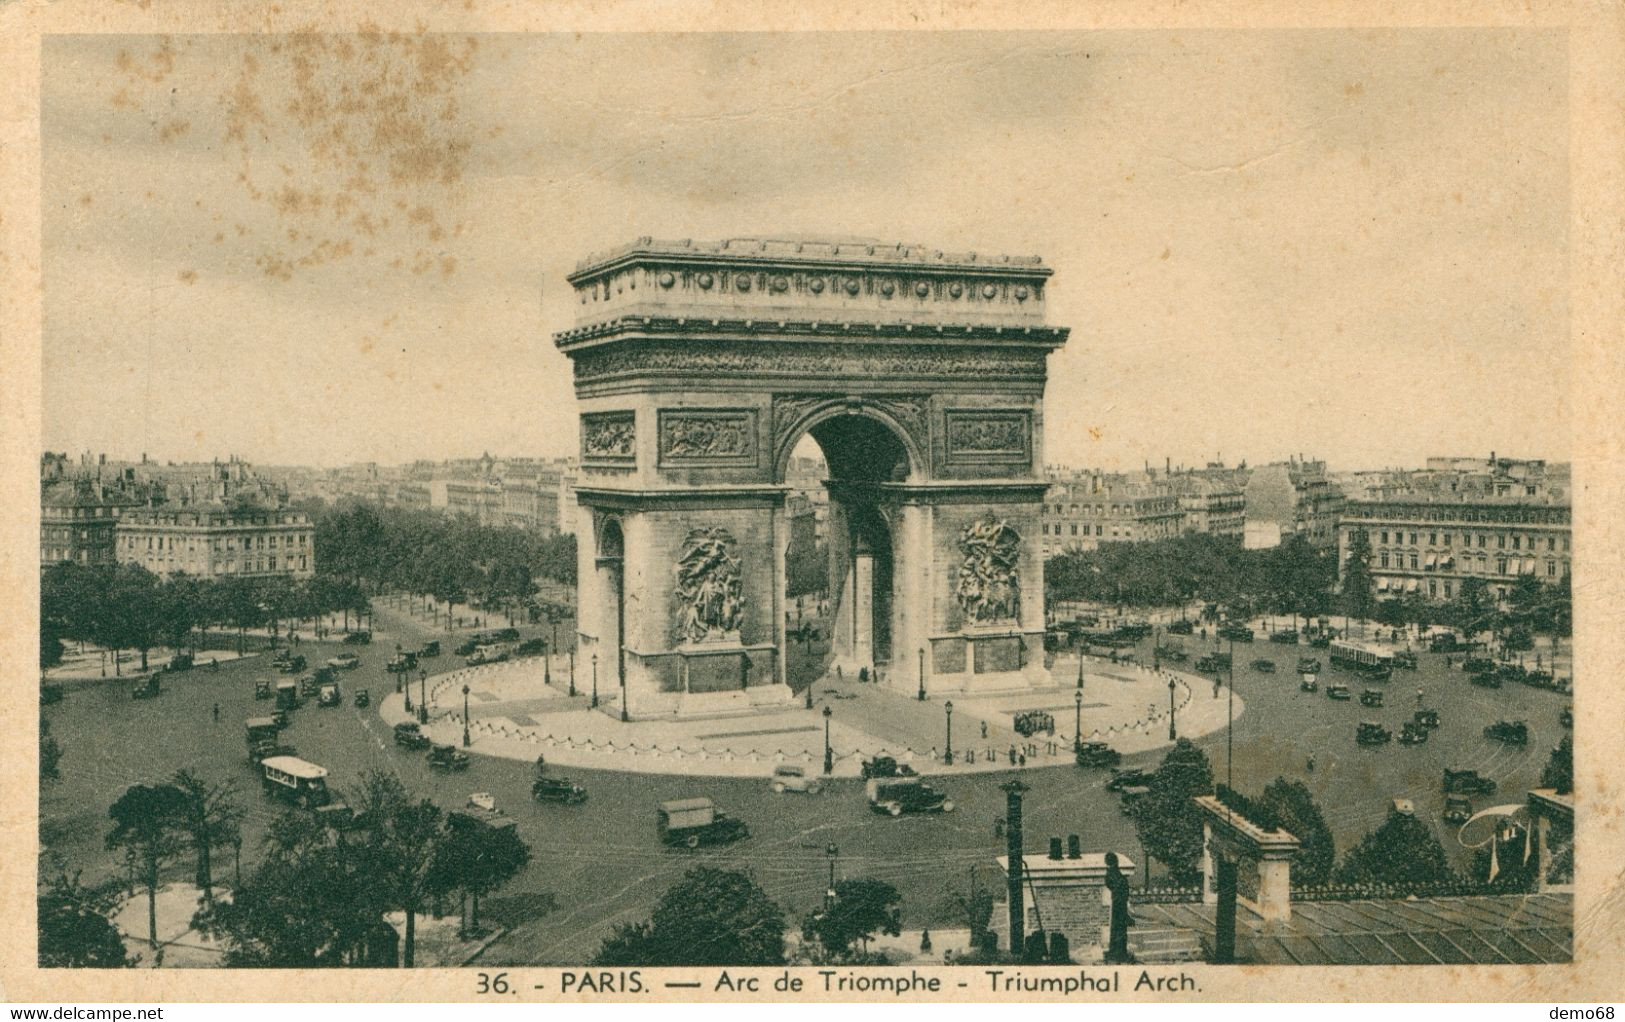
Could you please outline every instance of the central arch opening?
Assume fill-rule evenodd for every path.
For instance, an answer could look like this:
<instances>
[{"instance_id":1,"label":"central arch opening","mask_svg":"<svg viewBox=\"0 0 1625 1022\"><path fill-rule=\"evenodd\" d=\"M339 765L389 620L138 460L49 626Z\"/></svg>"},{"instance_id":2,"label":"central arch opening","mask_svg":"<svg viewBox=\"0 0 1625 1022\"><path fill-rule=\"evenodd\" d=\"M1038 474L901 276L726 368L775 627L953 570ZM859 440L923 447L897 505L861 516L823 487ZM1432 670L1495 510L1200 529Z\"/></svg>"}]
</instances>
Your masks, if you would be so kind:
<instances>
[{"instance_id":1,"label":"central arch opening","mask_svg":"<svg viewBox=\"0 0 1625 1022\"><path fill-rule=\"evenodd\" d=\"M798 693L836 666L846 675L871 676L886 670L893 659L893 613L897 573L893 516L888 515L886 484L907 481L914 469L909 449L889 425L865 414L840 413L813 423L791 449L783 477L791 490L787 511L790 519L789 543L785 552L787 680Z\"/></svg>"}]
</instances>

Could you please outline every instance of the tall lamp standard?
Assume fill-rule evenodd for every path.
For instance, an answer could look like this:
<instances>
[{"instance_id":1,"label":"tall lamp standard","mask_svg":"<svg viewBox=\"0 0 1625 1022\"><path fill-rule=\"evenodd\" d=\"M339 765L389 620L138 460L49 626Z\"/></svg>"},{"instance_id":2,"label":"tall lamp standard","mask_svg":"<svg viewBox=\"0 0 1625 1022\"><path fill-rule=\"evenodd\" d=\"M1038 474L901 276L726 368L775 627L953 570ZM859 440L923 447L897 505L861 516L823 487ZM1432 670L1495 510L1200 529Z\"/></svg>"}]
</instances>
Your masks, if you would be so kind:
<instances>
[{"instance_id":1,"label":"tall lamp standard","mask_svg":"<svg viewBox=\"0 0 1625 1022\"><path fill-rule=\"evenodd\" d=\"M825 723L823 773L827 775L831 774L833 769L833 761L830 734L830 723L832 715L832 709L827 705L823 708L824 725Z\"/></svg>"},{"instance_id":2,"label":"tall lamp standard","mask_svg":"<svg viewBox=\"0 0 1625 1022\"><path fill-rule=\"evenodd\" d=\"M925 652L923 647L918 650L918 701L926 701L926 692L924 683L925 673Z\"/></svg>"},{"instance_id":3,"label":"tall lamp standard","mask_svg":"<svg viewBox=\"0 0 1625 1022\"><path fill-rule=\"evenodd\" d=\"M465 748L470 746L471 742L469 728L469 703L470 687L466 684L461 687L464 698L463 728L462 743Z\"/></svg>"},{"instance_id":4,"label":"tall lamp standard","mask_svg":"<svg viewBox=\"0 0 1625 1022\"><path fill-rule=\"evenodd\" d=\"M399 692L404 688L404 710L410 714L414 709L410 694L410 680L409 675L401 671L394 671L394 675L396 687Z\"/></svg>"},{"instance_id":5,"label":"tall lamp standard","mask_svg":"<svg viewBox=\"0 0 1625 1022\"><path fill-rule=\"evenodd\" d=\"M551 648L546 640L542 640L542 653L544 660L544 685L550 687L551 685L550 662L550 650Z\"/></svg>"},{"instance_id":6,"label":"tall lamp standard","mask_svg":"<svg viewBox=\"0 0 1625 1022\"><path fill-rule=\"evenodd\" d=\"M420 669L420 698L418 708L419 721L425 725L428 721L428 715L426 693L426 683L427 673L426 669ZM409 689L409 674L405 674L405 684Z\"/></svg>"},{"instance_id":7,"label":"tall lamp standard","mask_svg":"<svg viewBox=\"0 0 1625 1022\"><path fill-rule=\"evenodd\" d=\"M597 708L599 704L597 680L597 670L598 656L595 651L591 656L592 679L592 693L590 703L590 708Z\"/></svg>"},{"instance_id":8,"label":"tall lamp standard","mask_svg":"<svg viewBox=\"0 0 1625 1022\"><path fill-rule=\"evenodd\" d=\"M1177 741L1177 734L1175 720L1175 706L1176 684L1174 677L1170 675L1168 682L1169 700L1169 742Z\"/></svg>"},{"instance_id":9,"label":"tall lamp standard","mask_svg":"<svg viewBox=\"0 0 1625 1022\"><path fill-rule=\"evenodd\" d=\"M1082 748L1081 725L1081 711L1083 699L1083 694L1081 689L1075 692L1075 727L1074 752Z\"/></svg>"},{"instance_id":10,"label":"tall lamp standard","mask_svg":"<svg viewBox=\"0 0 1625 1022\"><path fill-rule=\"evenodd\" d=\"M620 659L619 668L621 693L620 698L620 721L629 722L627 699L626 676L624 665L624 648L619 655ZM747 657L746 664L746 681L748 686L748 675L750 663Z\"/></svg>"},{"instance_id":11,"label":"tall lamp standard","mask_svg":"<svg viewBox=\"0 0 1625 1022\"><path fill-rule=\"evenodd\" d=\"M835 871L838 854L838 847L834 844L829 844L826 849L826 853L828 862L829 876L828 886L826 892L826 910L833 905L836 897L835 886Z\"/></svg>"},{"instance_id":12,"label":"tall lamp standard","mask_svg":"<svg viewBox=\"0 0 1625 1022\"><path fill-rule=\"evenodd\" d=\"M575 683L575 650L573 647L569 652L569 688L568 693L571 698L575 697L577 693Z\"/></svg>"},{"instance_id":13,"label":"tall lamp standard","mask_svg":"<svg viewBox=\"0 0 1625 1022\"><path fill-rule=\"evenodd\" d=\"M946 727L944 761L945 765L952 765L953 761L952 740L951 722L953 705L951 699L944 702Z\"/></svg>"}]
</instances>

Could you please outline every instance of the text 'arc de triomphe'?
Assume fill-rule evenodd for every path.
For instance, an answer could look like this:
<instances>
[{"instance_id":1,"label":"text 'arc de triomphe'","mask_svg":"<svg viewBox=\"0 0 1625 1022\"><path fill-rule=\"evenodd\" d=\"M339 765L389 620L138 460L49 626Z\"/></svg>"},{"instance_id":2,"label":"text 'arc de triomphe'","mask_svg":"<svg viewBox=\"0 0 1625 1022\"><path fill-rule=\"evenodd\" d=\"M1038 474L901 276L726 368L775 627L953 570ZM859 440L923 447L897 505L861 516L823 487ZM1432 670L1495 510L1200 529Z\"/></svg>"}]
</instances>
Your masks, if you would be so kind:
<instances>
[{"instance_id":1,"label":"text 'arc de triomphe'","mask_svg":"<svg viewBox=\"0 0 1625 1022\"><path fill-rule=\"evenodd\" d=\"M554 338L572 361L581 417L579 625L582 657L595 656L605 708L639 719L783 706L794 698L786 683L786 469L799 438L812 434L829 464L829 545L834 664L849 676L866 667L900 691L931 693L1031 688L1050 684L1043 655L1042 408L1047 356L1066 342L1067 330L1044 322L1048 270L1037 257L996 257L869 242L776 241L669 242L644 239L584 261L569 278L578 304L577 325Z\"/></svg>"}]
</instances>

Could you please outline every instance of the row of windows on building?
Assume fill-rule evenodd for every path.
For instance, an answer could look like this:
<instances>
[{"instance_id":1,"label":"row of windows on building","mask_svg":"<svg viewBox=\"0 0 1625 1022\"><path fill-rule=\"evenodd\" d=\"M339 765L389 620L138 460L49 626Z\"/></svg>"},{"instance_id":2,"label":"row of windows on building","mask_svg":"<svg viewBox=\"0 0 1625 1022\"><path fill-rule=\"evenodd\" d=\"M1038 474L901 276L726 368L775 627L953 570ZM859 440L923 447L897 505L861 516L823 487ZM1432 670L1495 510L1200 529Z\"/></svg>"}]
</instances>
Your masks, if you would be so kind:
<instances>
[{"instance_id":1,"label":"row of windows on building","mask_svg":"<svg viewBox=\"0 0 1625 1022\"><path fill-rule=\"evenodd\" d=\"M1059 504L1053 505L1053 514L1058 515L1069 514L1073 515L1086 514L1104 515L1108 513L1115 515L1126 515L1136 513L1135 504L1080 504L1074 503L1069 506ZM1172 513L1176 510L1173 502L1169 501L1153 505L1147 505L1142 508L1143 513Z\"/></svg>"},{"instance_id":2,"label":"row of windows on building","mask_svg":"<svg viewBox=\"0 0 1625 1022\"><path fill-rule=\"evenodd\" d=\"M1521 558L1495 557L1492 562L1486 555L1476 555L1476 572L1474 556L1463 555L1458 562L1454 556L1441 560L1435 555L1422 555L1416 552L1409 553L1381 551L1377 554L1378 568L1421 570L1454 570L1482 574L1489 574L1489 564L1494 563L1494 574L1537 574L1538 562L1533 558ZM1549 558L1544 561L1544 574L1553 579L1568 571L1567 562Z\"/></svg>"},{"instance_id":3,"label":"row of windows on building","mask_svg":"<svg viewBox=\"0 0 1625 1022\"><path fill-rule=\"evenodd\" d=\"M122 544L127 551L145 550L150 551L197 551L199 542L204 544L202 549L218 551L233 551L237 549L237 537L216 537L202 540L192 537L125 535ZM242 536L242 549L277 549L279 545L279 535ZM310 537L306 532L281 536L281 544L287 548L305 548Z\"/></svg>"},{"instance_id":4,"label":"row of windows on building","mask_svg":"<svg viewBox=\"0 0 1625 1022\"><path fill-rule=\"evenodd\" d=\"M1565 508L1535 509L1528 508L1508 509L1472 509L1454 508L1447 510L1417 508L1412 509L1400 508L1384 508L1376 517L1395 519L1440 522L1481 522L1488 523L1569 525L1569 511ZM1371 512L1364 513L1355 512L1353 516L1364 518Z\"/></svg>"},{"instance_id":5,"label":"row of windows on building","mask_svg":"<svg viewBox=\"0 0 1625 1022\"><path fill-rule=\"evenodd\" d=\"M212 574L259 573L282 571L308 571L308 555L288 555L279 559L277 555L253 558L234 558L218 559L211 561L194 554L190 556L144 556L137 562L156 573L172 573L178 569L201 575L212 564Z\"/></svg>"},{"instance_id":6,"label":"row of windows on building","mask_svg":"<svg viewBox=\"0 0 1625 1022\"><path fill-rule=\"evenodd\" d=\"M1570 550L1570 537L1540 536L1518 534L1496 533L1496 549L1536 550L1543 540L1547 550L1555 553L1559 548L1559 541L1564 552ZM1377 533L1381 545L1419 545L1419 537L1423 534L1413 531L1385 530ZM1456 533L1431 531L1427 533L1427 545L1449 548L1453 546ZM1477 548L1484 549L1488 547L1489 535L1482 533L1465 532L1461 534L1461 548L1473 547L1475 538ZM1368 542L1373 538L1373 530L1367 530L1365 534ZM1350 540L1355 537L1351 531Z\"/></svg>"}]
</instances>

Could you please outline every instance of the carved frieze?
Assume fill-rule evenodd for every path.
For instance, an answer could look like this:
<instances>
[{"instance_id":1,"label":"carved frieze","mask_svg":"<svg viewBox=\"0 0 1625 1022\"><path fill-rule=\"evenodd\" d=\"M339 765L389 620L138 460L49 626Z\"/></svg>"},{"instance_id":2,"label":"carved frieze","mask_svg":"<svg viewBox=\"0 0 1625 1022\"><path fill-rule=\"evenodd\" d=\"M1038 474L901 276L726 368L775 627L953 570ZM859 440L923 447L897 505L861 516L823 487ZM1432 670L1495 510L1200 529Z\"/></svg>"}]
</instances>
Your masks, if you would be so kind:
<instances>
[{"instance_id":1,"label":"carved frieze","mask_svg":"<svg viewBox=\"0 0 1625 1022\"><path fill-rule=\"evenodd\" d=\"M685 539L675 571L675 591L679 614L678 627L682 641L692 643L738 641L745 604L740 561L736 553L737 543L727 530L717 527L693 529Z\"/></svg>"},{"instance_id":2,"label":"carved frieze","mask_svg":"<svg viewBox=\"0 0 1625 1022\"><path fill-rule=\"evenodd\" d=\"M866 395L856 397L827 393L776 394L772 397L773 450L783 453L787 446L800 439L795 430L820 406L836 407L861 415L866 409L881 413L899 424L918 451L929 450L929 398L912 395Z\"/></svg>"},{"instance_id":3,"label":"carved frieze","mask_svg":"<svg viewBox=\"0 0 1625 1022\"><path fill-rule=\"evenodd\" d=\"M633 411L590 413L581 415L581 456L583 461L620 464L632 464L635 460L635 419Z\"/></svg>"},{"instance_id":4,"label":"carved frieze","mask_svg":"<svg viewBox=\"0 0 1625 1022\"><path fill-rule=\"evenodd\" d=\"M955 594L968 625L981 625L1019 621L1021 600L1019 572L1019 560L1022 542L1020 535L1007 521L989 515L970 523L962 530L959 543L962 560L957 576Z\"/></svg>"},{"instance_id":5,"label":"carved frieze","mask_svg":"<svg viewBox=\"0 0 1625 1022\"><path fill-rule=\"evenodd\" d=\"M1024 379L1043 381L1045 374L1045 352L1025 349L1002 351L972 351L936 348L922 345L858 349L851 345L810 344L785 347L730 348L720 345L671 345L658 343L583 351L573 355L576 382L587 383L619 376L646 373L689 373L699 376L761 374L826 377L924 375L929 377Z\"/></svg>"},{"instance_id":6,"label":"carved frieze","mask_svg":"<svg viewBox=\"0 0 1625 1022\"><path fill-rule=\"evenodd\" d=\"M1031 459L1031 413L1025 410L977 411L965 410L949 410L945 416L946 457L950 463L1028 463Z\"/></svg>"},{"instance_id":7,"label":"carved frieze","mask_svg":"<svg viewBox=\"0 0 1625 1022\"><path fill-rule=\"evenodd\" d=\"M758 463L756 413L751 409L662 409L659 413L659 463L663 466L690 465L753 466Z\"/></svg>"}]
</instances>

